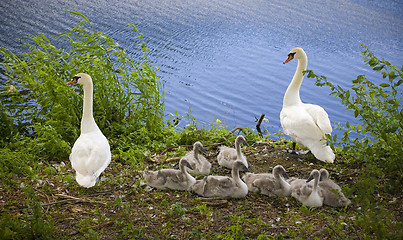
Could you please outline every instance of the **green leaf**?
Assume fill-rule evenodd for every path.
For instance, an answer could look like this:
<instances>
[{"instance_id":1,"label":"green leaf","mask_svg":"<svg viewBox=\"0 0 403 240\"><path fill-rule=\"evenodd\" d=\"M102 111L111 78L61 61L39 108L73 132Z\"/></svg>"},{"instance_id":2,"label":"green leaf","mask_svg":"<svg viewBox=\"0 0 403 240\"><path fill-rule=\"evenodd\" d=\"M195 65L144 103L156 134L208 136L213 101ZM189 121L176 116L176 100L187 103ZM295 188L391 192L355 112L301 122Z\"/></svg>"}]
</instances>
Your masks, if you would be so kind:
<instances>
[{"instance_id":1,"label":"green leaf","mask_svg":"<svg viewBox=\"0 0 403 240\"><path fill-rule=\"evenodd\" d=\"M386 65L381 65L373 68L374 71L378 71L382 70L385 66Z\"/></svg>"},{"instance_id":2,"label":"green leaf","mask_svg":"<svg viewBox=\"0 0 403 240\"><path fill-rule=\"evenodd\" d=\"M84 16L84 15L77 11L65 10L67 12L80 16L90 25L91 25L91 24L87 17Z\"/></svg>"},{"instance_id":3,"label":"green leaf","mask_svg":"<svg viewBox=\"0 0 403 240\"><path fill-rule=\"evenodd\" d=\"M390 87L390 84L386 83L381 83L380 86L383 87Z\"/></svg>"},{"instance_id":4,"label":"green leaf","mask_svg":"<svg viewBox=\"0 0 403 240\"><path fill-rule=\"evenodd\" d=\"M378 60L374 57L370 57L372 58L368 61L368 64L372 67L376 66L378 64Z\"/></svg>"}]
</instances>

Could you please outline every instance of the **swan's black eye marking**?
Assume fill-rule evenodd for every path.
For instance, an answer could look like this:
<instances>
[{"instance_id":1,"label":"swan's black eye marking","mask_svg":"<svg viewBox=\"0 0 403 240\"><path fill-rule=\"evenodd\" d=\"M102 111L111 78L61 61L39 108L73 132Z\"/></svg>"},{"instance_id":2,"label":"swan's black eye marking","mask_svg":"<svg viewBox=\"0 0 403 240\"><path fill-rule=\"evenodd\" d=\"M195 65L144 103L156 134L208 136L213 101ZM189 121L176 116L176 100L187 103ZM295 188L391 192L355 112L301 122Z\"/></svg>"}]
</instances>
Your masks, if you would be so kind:
<instances>
[{"instance_id":1,"label":"swan's black eye marking","mask_svg":"<svg viewBox=\"0 0 403 240\"><path fill-rule=\"evenodd\" d=\"M74 83L77 83L78 79L82 77L80 76L75 76L71 79L73 79Z\"/></svg>"},{"instance_id":2,"label":"swan's black eye marking","mask_svg":"<svg viewBox=\"0 0 403 240\"><path fill-rule=\"evenodd\" d=\"M295 52L291 53L289 53L288 56L292 56L290 57L294 58L294 55L297 53Z\"/></svg>"}]
</instances>

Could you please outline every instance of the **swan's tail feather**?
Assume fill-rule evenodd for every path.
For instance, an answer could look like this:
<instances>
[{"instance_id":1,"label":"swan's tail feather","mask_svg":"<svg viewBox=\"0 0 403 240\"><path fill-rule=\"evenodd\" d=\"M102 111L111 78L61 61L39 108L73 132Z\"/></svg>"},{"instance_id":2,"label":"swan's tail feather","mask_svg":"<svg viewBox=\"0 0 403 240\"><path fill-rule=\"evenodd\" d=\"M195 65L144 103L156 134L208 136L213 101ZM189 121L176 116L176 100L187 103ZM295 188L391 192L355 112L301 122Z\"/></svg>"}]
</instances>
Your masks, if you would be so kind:
<instances>
[{"instance_id":1,"label":"swan's tail feather","mask_svg":"<svg viewBox=\"0 0 403 240\"><path fill-rule=\"evenodd\" d=\"M78 184L84 187L89 188L94 186L96 182L96 180L95 176L85 175L83 175L77 172L76 175L76 180Z\"/></svg>"},{"instance_id":2,"label":"swan's tail feather","mask_svg":"<svg viewBox=\"0 0 403 240\"><path fill-rule=\"evenodd\" d=\"M335 158L335 154L334 154L332 149L328 146L320 144L317 145L308 147L313 154L318 160L323 161L329 163L333 163Z\"/></svg>"}]
</instances>

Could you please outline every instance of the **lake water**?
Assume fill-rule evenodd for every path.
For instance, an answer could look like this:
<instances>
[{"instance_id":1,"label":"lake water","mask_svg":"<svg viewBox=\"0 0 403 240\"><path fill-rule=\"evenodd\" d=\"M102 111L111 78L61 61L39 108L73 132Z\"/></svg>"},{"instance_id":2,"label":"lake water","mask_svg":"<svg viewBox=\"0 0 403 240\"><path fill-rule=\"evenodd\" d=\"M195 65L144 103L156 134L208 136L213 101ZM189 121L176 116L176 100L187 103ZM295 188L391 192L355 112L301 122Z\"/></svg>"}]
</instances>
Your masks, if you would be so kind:
<instances>
[{"instance_id":1,"label":"lake water","mask_svg":"<svg viewBox=\"0 0 403 240\"><path fill-rule=\"evenodd\" d=\"M281 129L279 118L284 93L294 74L297 64L295 60L283 65L289 51L296 46L303 47L308 56L308 68L346 88L357 75L364 74L372 80L380 79L363 62L360 46L363 42L379 57L383 57L398 66L402 64L403 1L397 0L292 0L173 0L167 1L155 0L145 1L111 0L84 1L70 0L33 0L29 1L1 0L0 5L0 46L18 53L26 50L19 38L40 32L48 36L66 32L78 22L78 17L62 10L78 10L90 20L95 28L111 36L124 48L135 54L138 47L132 40L133 36L127 24L135 24L144 37L146 43L150 50L149 58L155 66L160 66L160 74L166 89L165 104L167 114L177 111L185 116L190 107L195 118L202 123L210 124L218 119L230 129L237 126L255 128L255 118L264 113L269 121L261 125L272 134ZM354 122L352 113L345 111L339 100L329 94L329 88L314 86L314 80L305 78L301 88L301 101L321 105L328 113L332 123L349 121ZM181 126L187 124L183 119Z\"/></svg>"}]
</instances>

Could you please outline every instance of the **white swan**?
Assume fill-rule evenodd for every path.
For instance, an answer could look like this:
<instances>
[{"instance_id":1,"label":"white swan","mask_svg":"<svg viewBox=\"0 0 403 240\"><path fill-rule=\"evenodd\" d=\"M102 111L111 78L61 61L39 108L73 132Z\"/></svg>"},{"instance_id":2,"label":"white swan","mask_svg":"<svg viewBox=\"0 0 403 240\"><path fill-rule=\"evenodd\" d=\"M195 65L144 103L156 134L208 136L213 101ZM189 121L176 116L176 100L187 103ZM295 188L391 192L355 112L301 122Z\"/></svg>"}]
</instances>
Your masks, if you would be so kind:
<instances>
[{"instance_id":1,"label":"white swan","mask_svg":"<svg viewBox=\"0 0 403 240\"><path fill-rule=\"evenodd\" d=\"M193 170L188 170L189 173L196 175L206 175L210 174L211 164L204 156L200 155L200 152L207 153L203 146L200 142L195 142L193 145L193 150L188 152L185 156L184 158L186 158L191 166Z\"/></svg>"},{"instance_id":2,"label":"white swan","mask_svg":"<svg viewBox=\"0 0 403 240\"><path fill-rule=\"evenodd\" d=\"M286 91L283 101L283 107L280 114L280 121L285 134L291 137L295 147L295 143L298 143L308 148L318 160L330 163L334 162L335 155L330 147L326 145L326 141L324 139L325 134L330 134L332 131L331 123L325 110L321 107L317 105L302 103L299 94L299 90L303 80L303 71L306 70L307 64L307 56L302 48L293 48L284 62L284 64L295 58L298 59L298 66L293 78Z\"/></svg>"},{"instance_id":3,"label":"white swan","mask_svg":"<svg viewBox=\"0 0 403 240\"><path fill-rule=\"evenodd\" d=\"M324 204L329 206L336 207L343 207L350 204L351 202L342 192L340 186L338 186L335 182L328 178L329 174L327 170L325 169L320 169L320 179L319 186L321 190L322 194L324 198Z\"/></svg>"},{"instance_id":4,"label":"white swan","mask_svg":"<svg viewBox=\"0 0 403 240\"><path fill-rule=\"evenodd\" d=\"M268 173L262 173L258 174L250 173L246 173L243 177L243 179L247 185L250 192L257 192L261 194L266 195L270 197L274 197L282 195L283 196L291 196L291 187L289 183L284 180L282 176L283 176L287 179L289 179L283 166L277 165L272 169L272 174Z\"/></svg>"},{"instance_id":5,"label":"white swan","mask_svg":"<svg viewBox=\"0 0 403 240\"><path fill-rule=\"evenodd\" d=\"M190 188L197 180L186 171L186 167L192 170L192 168L186 159L182 158L179 163L179 170L175 169L163 169L156 171L143 171L143 176L147 182L147 185L159 189L164 189L169 188L169 189L185 191L186 190L190 190Z\"/></svg>"},{"instance_id":6,"label":"white swan","mask_svg":"<svg viewBox=\"0 0 403 240\"><path fill-rule=\"evenodd\" d=\"M313 170L310 175L308 179L305 183L301 183L301 180L294 180L291 184L291 189L292 191L291 196L295 198L304 205L310 207L321 207L323 204L323 197L318 185L319 184L320 172L317 170ZM309 184L312 179L314 179L314 181L313 185Z\"/></svg>"},{"instance_id":7,"label":"white swan","mask_svg":"<svg viewBox=\"0 0 403 240\"><path fill-rule=\"evenodd\" d=\"M225 168L231 169L235 161L238 160L242 161L247 168L248 168L248 163L246 158L243 154L241 150L241 146L239 145L243 144L247 146L249 146L245 139L242 135L240 135L236 138L235 143L235 148L230 148L226 146L220 146L219 151L219 153L217 157L217 160L220 166L227 167Z\"/></svg>"},{"instance_id":8,"label":"white swan","mask_svg":"<svg viewBox=\"0 0 403 240\"><path fill-rule=\"evenodd\" d=\"M246 184L240 179L239 174L239 170L245 171L249 171L242 161L238 160L234 162L231 174L232 177L224 176L211 176L213 175L206 176L202 179L197 181L192 187L192 191L203 197L226 198L242 198L246 196L248 192L248 188Z\"/></svg>"},{"instance_id":9,"label":"white swan","mask_svg":"<svg viewBox=\"0 0 403 240\"><path fill-rule=\"evenodd\" d=\"M74 144L69 158L73 168L76 172L76 181L82 186L88 188L94 186L99 176L109 164L111 160L111 156L110 147L108 141L101 131L98 127L93 117L93 85L91 77L87 74L83 73L79 73L70 81L66 84L72 84L77 83L83 85L84 92L83 109L83 113L81 123L81 134Z\"/></svg>"}]
</instances>

